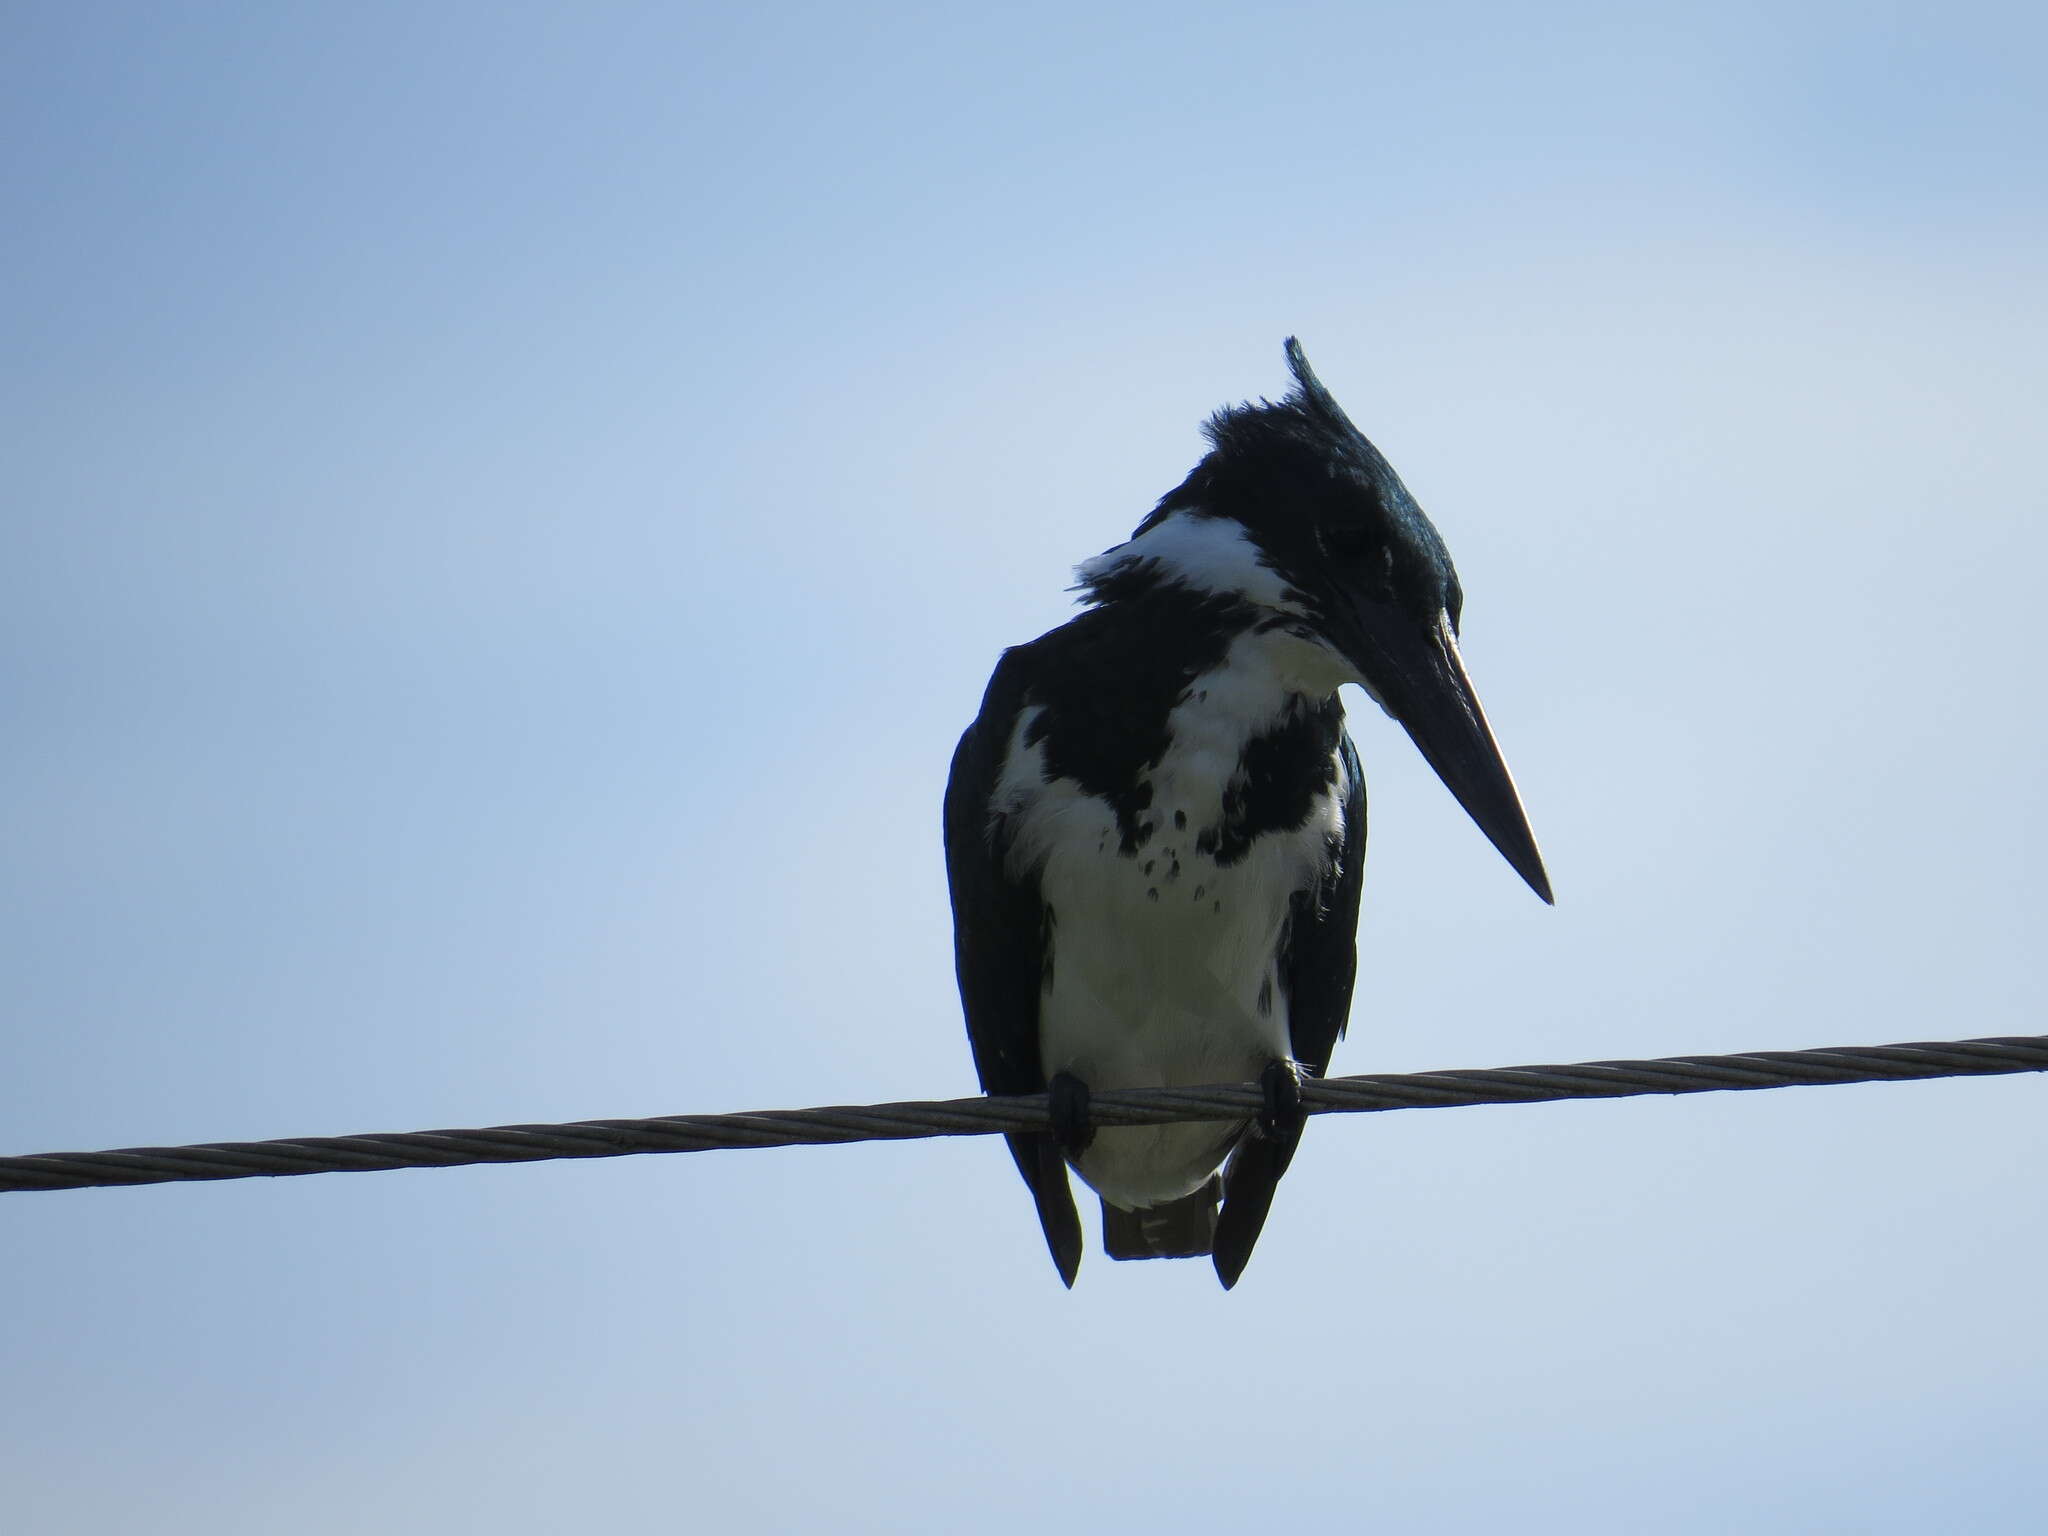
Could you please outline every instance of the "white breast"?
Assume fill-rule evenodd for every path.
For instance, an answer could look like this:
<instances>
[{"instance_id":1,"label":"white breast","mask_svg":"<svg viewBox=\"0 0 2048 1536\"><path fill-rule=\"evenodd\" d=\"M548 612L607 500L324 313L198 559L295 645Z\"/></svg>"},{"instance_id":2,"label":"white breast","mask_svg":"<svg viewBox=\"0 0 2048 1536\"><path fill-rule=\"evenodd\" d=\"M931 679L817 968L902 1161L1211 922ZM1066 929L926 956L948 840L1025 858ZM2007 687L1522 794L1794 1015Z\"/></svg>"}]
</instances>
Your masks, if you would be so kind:
<instances>
[{"instance_id":1,"label":"white breast","mask_svg":"<svg viewBox=\"0 0 2048 1536\"><path fill-rule=\"evenodd\" d=\"M1043 745L1025 743L1037 710L1025 711L1010 744L996 802L1013 818L1012 867L1038 870L1042 896L1053 913L1050 966L1040 1008L1040 1043L1045 1073L1071 1072L1094 1089L1189 1085L1253 1079L1274 1059L1290 1058L1287 999L1276 969L1276 952L1294 895L1314 883L1330 840L1341 835L1346 787L1340 756L1332 789L1317 799L1302 827L1261 836L1227 869L1196 847L1200 830L1217 826L1246 742L1302 703L1288 670L1276 669L1274 636L1245 636L1214 672L1196 680L1169 720L1169 748L1149 773L1151 834L1135 856L1123 855L1113 809L1069 779L1047 779ZM1084 1178L1111 1202L1132 1209L1189 1194L1213 1173L1242 1128L1241 1124L1105 1129L1079 1165Z\"/></svg>"}]
</instances>

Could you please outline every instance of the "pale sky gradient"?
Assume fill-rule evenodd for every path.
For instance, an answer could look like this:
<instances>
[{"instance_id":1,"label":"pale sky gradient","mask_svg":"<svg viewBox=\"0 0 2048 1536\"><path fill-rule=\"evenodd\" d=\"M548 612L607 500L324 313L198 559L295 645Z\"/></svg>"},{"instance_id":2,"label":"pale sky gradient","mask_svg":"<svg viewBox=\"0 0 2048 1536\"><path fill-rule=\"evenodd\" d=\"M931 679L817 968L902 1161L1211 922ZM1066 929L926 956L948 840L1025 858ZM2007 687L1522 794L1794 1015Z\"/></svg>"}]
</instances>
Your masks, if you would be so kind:
<instances>
[{"instance_id":1,"label":"pale sky gradient","mask_svg":"<svg viewBox=\"0 0 2048 1536\"><path fill-rule=\"evenodd\" d=\"M1560 900L1536 903L1377 710L1353 701L1374 816L1348 1072L2044 1031L2043 403L2048 397L2048 22L2022 5L732 7L13 1L0 25L0 1150L19 1151L946 1096L974 1087L954 994L936 812L949 753L999 649L1062 621L1071 564L1120 539L1195 459L1210 408L1282 389L1289 332L1435 517L1465 578L1467 657L1523 788ZM378 1536L432 1530L1060 1531L2039 1532L2048 1438L2048 1082L2012 1079L1318 1120L1236 1293L1198 1264L1109 1265L1094 1248L1066 1294L999 1143L945 1142L0 1197L0 1526L27 1536Z\"/></svg>"}]
</instances>

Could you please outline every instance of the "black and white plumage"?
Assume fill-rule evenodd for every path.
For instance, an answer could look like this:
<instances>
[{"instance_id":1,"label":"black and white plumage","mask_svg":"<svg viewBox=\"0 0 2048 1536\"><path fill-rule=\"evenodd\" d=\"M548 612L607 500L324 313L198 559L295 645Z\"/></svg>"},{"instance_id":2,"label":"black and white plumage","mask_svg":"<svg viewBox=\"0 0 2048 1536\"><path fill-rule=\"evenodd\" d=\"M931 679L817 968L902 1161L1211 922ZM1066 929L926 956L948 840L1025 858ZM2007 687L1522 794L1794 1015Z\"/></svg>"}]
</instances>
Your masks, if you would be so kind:
<instances>
[{"instance_id":1,"label":"black and white plumage","mask_svg":"<svg viewBox=\"0 0 2048 1536\"><path fill-rule=\"evenodd\" d=\"M1463 597L1443 543L1390 466L1339 409L1291 338L1286 352L1297 386L1285 399L1223 410L1207 425L1212 450L1126 541L1078 568L1087 612L1035 641L1006 651L954 759L944 814L960 988L981 1086L992 1094L1052 1092L1054 1130L1008 1138L1063 1279L1072 1285L1083 1244L1066 1174L1070 1165L1101 1196L1105 1246L1114 1258L1212 1255L1226 1288L1241 1274L1301 1133L1298 1073L1323 1074L1350 1010L1365 833L1365 784L1336 690L1358 682L1400 723L1489 838L1546 902L1550 888L1516 792L1465 673L1455 641ZM1255 1122L1094 1129L1087 1120L1089 1090L1259 1080L1267 1107Z\"/></svg>"}]
</instances>

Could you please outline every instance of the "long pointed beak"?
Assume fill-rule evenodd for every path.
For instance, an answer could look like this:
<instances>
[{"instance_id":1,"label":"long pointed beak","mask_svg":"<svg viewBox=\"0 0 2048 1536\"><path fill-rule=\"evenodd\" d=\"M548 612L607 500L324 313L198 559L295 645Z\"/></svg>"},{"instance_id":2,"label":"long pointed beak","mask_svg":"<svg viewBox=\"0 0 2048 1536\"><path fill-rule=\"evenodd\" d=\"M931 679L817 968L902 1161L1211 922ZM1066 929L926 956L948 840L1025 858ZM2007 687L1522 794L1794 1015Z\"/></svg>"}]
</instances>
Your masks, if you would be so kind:
<instances>
[{"instance_id":1,"label":"long pointed beak","mask_svg":"<svg viewBox=\"0 0 2048 1536\"><path fill-rule=\"evenodd\" d=\"M1485 717L1446 616L1423 622L1394 607L1364 600L1352 608L1360 629L1354 660L1382 705L1408 732L1426 760L1485 835L1542 900L1553 902L1551 887L1519 794Z\"/></svg>"}]
</instances>

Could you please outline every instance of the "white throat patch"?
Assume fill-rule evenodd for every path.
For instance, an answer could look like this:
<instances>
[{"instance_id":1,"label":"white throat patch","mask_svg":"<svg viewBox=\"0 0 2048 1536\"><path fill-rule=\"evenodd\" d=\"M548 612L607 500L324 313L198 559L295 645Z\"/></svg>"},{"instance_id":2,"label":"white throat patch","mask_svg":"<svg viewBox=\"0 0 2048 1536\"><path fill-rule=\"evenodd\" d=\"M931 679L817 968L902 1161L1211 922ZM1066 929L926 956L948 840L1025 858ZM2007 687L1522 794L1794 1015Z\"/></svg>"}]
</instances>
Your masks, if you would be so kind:
<instances>
[{"instance_id":1,"label":"white throat patch","mask_svg":"<svg viewBox=\"0 0 2048 1536\"><path fill-rule=\"evenodd\" d=\"M1101 583L1122 567L1141 562L1155 566L1163 578L1203 592L1237 596L1259 606L1299 616L1300 606L1288 597L1288 585L1263 557L1242 526L1230 519L1177 511L1146 532L1079 565L1075 571L1083 584Z\"/></svg>"}]
</instances>

